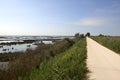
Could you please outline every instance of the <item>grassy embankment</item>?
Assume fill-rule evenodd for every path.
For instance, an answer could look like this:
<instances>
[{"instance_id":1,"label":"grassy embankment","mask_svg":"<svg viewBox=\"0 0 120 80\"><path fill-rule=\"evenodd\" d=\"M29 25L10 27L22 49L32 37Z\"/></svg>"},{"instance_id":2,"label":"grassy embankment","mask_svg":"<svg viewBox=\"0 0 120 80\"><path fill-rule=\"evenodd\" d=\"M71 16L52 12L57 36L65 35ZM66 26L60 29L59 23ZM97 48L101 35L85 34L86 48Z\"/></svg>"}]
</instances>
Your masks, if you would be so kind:
<instances>
[{"instance_id":1,"label":"grassy embankment","mask_svg":"<svg viewBox=\"0 0 120 80\"><path fill-rule=\"evenodd\" d=\"M102 37L93 37L91 38L103 45L116 52L120 54L120 37L104 37L100 36Z\"/></svg>"},{"instance_id":2,"label":"grassy embankment","mask_svg":"<svg viewBox=\"0 0 120 80\"><path fill-rule=\"evenodd\" d=\"M9 61L10 65L9 69L6 71L0 70L0 80L17 80L19 76L25 76L27 72L28 72L33 69L38 67L40 63L44 61L45 60L47 61L48 60L52 57L53 57L58 54L65 51L67 49L75 43L73 41L68 39L64 39L64 40L56 42L56 43L52 45L48 45L42 44L38 45L38 47L34 50L27 50L24 54L24 51L22 54L22 52L18 54L17 53L13 54L15 53L12 54L10 53L3 55L5 54L1 54L0 56L5 59L0 59L0 60L4 62L5 61Z\"/></svg>"},{"instance_id":3,"label":"grassy embankment","mask_svg":"<svg viewBox=\"0 0 120 80\"><path fill-rule=\"evenodd\" d=\"M39 66L31 71L24 77L19 77L19 80L87 80L87 75L86 75L88 71L86 65L86 55L87 57L86 51L87 53L86 48L86 40L84 39L82 39L79 41L69 49L68 49L64 52L63 52L52 58L48 61L46 61L42 62Z\"/></svg>"}]
</instances>

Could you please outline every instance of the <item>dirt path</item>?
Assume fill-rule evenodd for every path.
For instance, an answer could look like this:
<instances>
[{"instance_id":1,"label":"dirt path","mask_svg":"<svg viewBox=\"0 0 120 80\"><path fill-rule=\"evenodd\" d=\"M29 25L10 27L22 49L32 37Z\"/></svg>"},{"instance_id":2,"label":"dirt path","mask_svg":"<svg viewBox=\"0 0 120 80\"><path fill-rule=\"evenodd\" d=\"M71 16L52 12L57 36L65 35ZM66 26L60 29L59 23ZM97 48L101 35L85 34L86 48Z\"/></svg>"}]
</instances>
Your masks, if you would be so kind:
<instances>
[{"instance_id":1,"label":"dirt path","mask_svg":"<svg viewBox=\"0 0 120 80\"><path fill-rule=\"evenodd\" d=\"M87 52L88 50L87 55L88 56L87 63L88 69L92 72L88 74L90 78L88 79L93 80L120 80L120 55L119 55L116 53L102 46L93 40L89 38L87 38Z\"/></svg>"}]
</instances>

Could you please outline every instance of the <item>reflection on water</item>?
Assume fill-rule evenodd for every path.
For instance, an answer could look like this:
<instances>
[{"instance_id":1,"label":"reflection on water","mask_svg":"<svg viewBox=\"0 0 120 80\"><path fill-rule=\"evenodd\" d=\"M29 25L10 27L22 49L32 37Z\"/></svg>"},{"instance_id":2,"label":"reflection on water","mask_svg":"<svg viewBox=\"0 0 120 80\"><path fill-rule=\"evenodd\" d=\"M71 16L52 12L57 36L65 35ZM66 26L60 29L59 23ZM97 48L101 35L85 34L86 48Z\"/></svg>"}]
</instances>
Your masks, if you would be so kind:
<instances>
[{"instance_id":1,"label":"reflection on water","mask_svg":"<svg viewBox=\"0 0 120 80\"><path fill-rule=\"evenodd\" d=\"M14 45L3 45L5 46L1 45L0 46L0 53L5 53L14 52L18 52L23 51L23 52L27 50L28 49L34 49L38 46L31 44L18 44Z\"/></svg>"},{"instance_id":2,"label":"reflection on water","mask_svg":"<svg viewBox=\"0 0 120 80\"><path fill-rule=\"evenodd\" d=\"M6 40L2 40L4 41L0 41L0 43L6 43L17 42L24 42L22 40L18 41L14 41Z\"/></svg>"},{"instance_id":3,"label":"reflection on water","mask_svg":"<svg viewBox=\"0 0 120 80\"><path fill-rule=\"evenodd\" d=\"M70 38L74 38L71 36L1 36L0 39L0 53L4 53L15 52L26 51L28 49L34 49L38 46L34 44L40 44L41 43L41 39L49 39L46 41L42 41L43 43L48 44L53 44L53 42L51 41L47 41L50 39L59 39ZM15 44L17 45L11 43L24 42L24 40L35 40L35 43L34 41L32 45L32 43L26 44ZM7 44L4 44L5 43ZM10 43L12 44L9 44Z\"/></svg>"},{"instance_id":4,"label":"reflection on water","mask_svg":"<svg viewBox=\"0 0 120 80\"><path fill-rule=\"evenodd\" d=\"M39 41L35 41L37 42L34 42L34 44L38 44L42 43L47 44L53 44L53 42L51 41L41 41L43 42Z\"/></svg>"},{"instance_id":5,"label":"reflection on water","mask_svg":"<svg viewBox=\"0 0 120 80\"><path fill-rule=\"evenodd\" d=\"M10 53L17 52L22 52L20 51L24 52L28 49L33 49L33 50L38 46L34 44L37 44L35 43L32 44L32 43L27 44L29 43L25 44L21 44L11 45L0 45L0 53L7 53L12 52ZM43 41L43 43L48 44L52 44L54 42L50 41ZM42 43L40 42L42 41L38 41L38 44ZM7 41L7 44L9 42L11 41ZM6 41L2 41L5 42L6 42Z\"/></svg>"},{"instance_id":6,"label":"reflection on water","mask_svg":"<svg viewBox=\"0 0 120 80\"><path fill-rule=\"evenodd\" d=\"M48 44L53 44L53 42L51 41L43 41L43 43Z\"/></svg>"}]
</instances>

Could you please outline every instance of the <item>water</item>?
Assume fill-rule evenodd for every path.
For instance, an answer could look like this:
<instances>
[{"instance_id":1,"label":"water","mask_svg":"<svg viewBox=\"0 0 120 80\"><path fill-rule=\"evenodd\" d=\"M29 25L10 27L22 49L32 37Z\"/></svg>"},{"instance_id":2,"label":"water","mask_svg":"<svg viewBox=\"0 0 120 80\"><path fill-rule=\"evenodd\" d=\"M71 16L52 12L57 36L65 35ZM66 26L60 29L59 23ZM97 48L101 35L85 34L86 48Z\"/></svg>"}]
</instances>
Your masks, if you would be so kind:
<instances>
[{"instance_id":1,"label":"water","mask_svg":"<svg viewBox=\"0 0 120 80\"><path fill-rule=\"evenodd\" d=\"M34 50L37 46L38 45L30 44L18 44L14 45L0 45L0 53L7 53L12 52L10 53L17 52L24 52L28 49L33 49Z\"/></svg>"},{"instance_id":2,"label":"water","mask_svg":"<svg viewBox=\"0 0 120 80\"><path fill-rule=\"evenodd\" d=\"M51 41L43 41L43 43L48 44L53 44L53 42Z\"/></svg>"},{"instance_id":3,"label":"water","mask_svg":"<svg viewBox=\"0 0 120 80\"><path fill-rule=\"evenodd\" d=\"M7 53L12 52L10 53L17 52L24 52L28 49L32 49L33 50L38 46L34 44L36 43L28 43L30 44L26 43L28 44L23 44L9 45L0 45L0 53ZM18 41L0 41L0 43L5 43L16 42ZM51 41L43 41L43 43L48 44L53 44L53 42ZM39 44L42 42L38 41L38 45Z\"/></svg>"},{"instance_id":4,"label":"water","mask_svg":"<svg viewBox=\"0 0 120 80\"><path fill-rule=\"evenodd\" d=\"M53 44L53 42L51 41L42 41L43 42L41 43L48 44ZM34 44L40 44L41 42L41 41L38 41L34 42Z\"/></svg>"},{"instance_id":5,"label":"water","mask_svg":"<svg viewBox=\"0 0 120 80\"><path fill-rule=\"evenodd\" d=\"M18 41L7 40L3 40L1 41L0 42L1 43L6 43L17 42L24 42L22 40Z\"/></svg>"},{"instance_id":6,"label":"water","mask_svg":"<svg viewBox=\"0 0 120 80\"><path fill-rule=\"evenodd\" d=\"M28 49L34 49L38 46L37 45L33 45L36 44L38 44L42 42L37 40L44 39L58 39L71 38L71 39L75 37L69 36L1 36L0 39L0 43L4 43L19 42L24 42L24 40L36 40L36 43L35 41L34 44L31 43L29 44L23 44L9 45L0 45L0 53L7 53L12 52L10 53L17 52L23 52L27 50ZM53 44L53 42L51 41L43 41L43 43L48 44Z\"/></svg>"},{"instance_id":7,"label":"water","mask_svg":"<svg viewBox=\"0 0 120 80\"><path fill-rule=\"evenodd\" d=\"M28 44L23 44L9 45L0 45L0 53L7 53L12 52L10 53L17 52L24 52L28 49L32 49L33 50L38 46L34 44L36 43L28 43L30 44L26 43ZM16 42L18 41L0 41L0 43L7 43ZM50 41L43 41L43 43L48 44L52 44L54 42ZM39 44L42 42L38 41L38 45Z\"/></svg>"}]
</instances>

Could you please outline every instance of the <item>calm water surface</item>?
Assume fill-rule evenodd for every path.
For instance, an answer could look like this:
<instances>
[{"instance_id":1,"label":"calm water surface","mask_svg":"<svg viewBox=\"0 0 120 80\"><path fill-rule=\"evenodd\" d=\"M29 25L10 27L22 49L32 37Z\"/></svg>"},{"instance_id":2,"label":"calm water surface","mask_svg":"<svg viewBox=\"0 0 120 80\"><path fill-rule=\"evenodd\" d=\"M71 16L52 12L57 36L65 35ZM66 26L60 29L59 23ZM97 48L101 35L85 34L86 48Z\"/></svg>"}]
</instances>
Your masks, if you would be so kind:
<instances>
[{"instance_id":1,"label":"calm water surface","mask_svg":"<svg viewBox=\"0 0 120 80\"><path fill-rule=\"evenodd\" d=\"M31 44L18 44L14 45L0 45L0 53L6 53L13 52L11 53L16 52L21 52L22 51L23 52L27 50L28 49L34 49L38 46L37 45Z\"/></svg>"}]
</instances>

